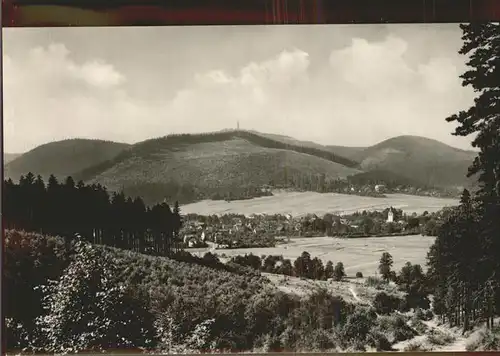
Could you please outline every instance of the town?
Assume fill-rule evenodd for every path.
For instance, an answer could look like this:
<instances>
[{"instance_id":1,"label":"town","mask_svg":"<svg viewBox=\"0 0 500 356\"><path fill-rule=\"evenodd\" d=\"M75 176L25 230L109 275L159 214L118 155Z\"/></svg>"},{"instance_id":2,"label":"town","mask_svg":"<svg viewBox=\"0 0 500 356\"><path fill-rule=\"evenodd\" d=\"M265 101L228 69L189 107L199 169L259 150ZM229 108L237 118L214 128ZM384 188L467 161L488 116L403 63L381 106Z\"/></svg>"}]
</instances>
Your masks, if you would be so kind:
<instances>
[{"instance_id":1,"label":"town","mask_svg":"<svg viewBox=\"0 0 500 356\"><path fill-rule=\"evenodd\" d=\"M319 237L324 236L352 238L357 237L369 237L399 235L411 235L420 234L428 236L436 236L440 224L446 217L450 210L446 208L434 213L425 212L420 215L413 213L409 215L400 209L391 208L380 211L365 211L349 214L330 213L320 217L314 214L293 217L289 214L254 214L247 216L239 214L212 215L206 216L195 214L188 214L184 216L184 222L181 234L186 248L198 248L211 246L216 249L262 247L271 247L285 243L294 237Z\"/></svg>"}]
</instances>

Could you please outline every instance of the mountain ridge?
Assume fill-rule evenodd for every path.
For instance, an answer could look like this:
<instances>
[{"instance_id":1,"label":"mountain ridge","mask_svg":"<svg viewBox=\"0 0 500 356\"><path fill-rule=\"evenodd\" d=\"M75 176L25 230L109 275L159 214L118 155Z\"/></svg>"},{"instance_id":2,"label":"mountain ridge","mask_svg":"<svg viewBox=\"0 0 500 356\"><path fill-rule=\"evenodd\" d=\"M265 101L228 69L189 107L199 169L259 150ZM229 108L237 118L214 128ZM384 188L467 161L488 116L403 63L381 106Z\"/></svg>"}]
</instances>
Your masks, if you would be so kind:
<instances>
[{"instance_id":1,"label":"mountain ridge","mask_svg":"<svg viewBox=\"0 0 500 356\"><path fill-rule=\"evenodd\" d=\"M456 148L435 140L419 136L404 135L385 140L375 145L367 147L326 146L310 141L302 141L289 136L263 133L252 130L229 130L196 134L175 134L150 139L133 144L115 143L111 141L77 139L60 141L40 146L5 165L7 177L12 176L12 172L18 173L31 171L38 175L41 167L47 175L55 161L59 162L58 177L71 174L75 180L102 184L111 190L130 189L137 193L150 189L152 197L158 192L175 189L226 189L233 187L272 185L285 185L291 180L300 180L301 175L323 175L329 179L345 179L352 176L359 182L382 180L400 181L404 184L410 182L424 186L453 187L469 186L470 180L464 177L476 153ZM81 151L88 159L82 161L75 158L72 152ZM49 150L53 154L38 154L35 166L32 152L38 152ZM67 149L69 140L75 146L84 145L79 149ZM58 150L64 150L62 155L57 154ZM178 188L170 186L174 181Z\"/></svg>"},{"instance_id":2,"label":"mountain ridge","mask_svg":"<svg viewBox=\"0 0 500 356\"><path fill-rule=\"evenodd\" d=\"M30 172L36 175L40 175L46 180L49 175L53 174L59 179L63 179L69 175L72 175L91 165L114 156L125 148L129 146L129 144L104 140L73 138L43 144L17 157L13 160L4 164L4 177L17 180L20 176Z\"/></svg>"}]
</instances>

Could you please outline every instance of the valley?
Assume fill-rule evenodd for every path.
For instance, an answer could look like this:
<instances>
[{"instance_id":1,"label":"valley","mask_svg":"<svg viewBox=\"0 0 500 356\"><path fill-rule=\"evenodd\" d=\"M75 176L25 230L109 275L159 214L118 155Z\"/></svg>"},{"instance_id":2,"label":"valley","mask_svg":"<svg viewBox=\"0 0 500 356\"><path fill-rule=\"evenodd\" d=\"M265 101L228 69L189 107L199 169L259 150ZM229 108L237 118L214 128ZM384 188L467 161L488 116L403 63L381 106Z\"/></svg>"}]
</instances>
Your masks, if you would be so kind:
<instances>
[{"instance_id":1,"label":"valley","mask_svg":"<svg viewBox=\"0 0 500 356\"><path fill-rule=\"evenodd\" d=\"M270 197L263 197L245 200L227 202L206 200L181 206L184 213L194 213L202 215L219 214L242 214L247 215L255 213L268 214L290 214L295 217L307 214L314 214L321 216L327 213L340 214L349 214L359 211L368 210L366 211L381 210L391 207L404 210L408 214L415 212L420 214L426 211L434 212L448 206L454 206L458 204L458 199L437 198L398 194L387 194L386 198L365 197L361 196L330 193L296 192L277 191Z\"/></svg>"}]
</instances>

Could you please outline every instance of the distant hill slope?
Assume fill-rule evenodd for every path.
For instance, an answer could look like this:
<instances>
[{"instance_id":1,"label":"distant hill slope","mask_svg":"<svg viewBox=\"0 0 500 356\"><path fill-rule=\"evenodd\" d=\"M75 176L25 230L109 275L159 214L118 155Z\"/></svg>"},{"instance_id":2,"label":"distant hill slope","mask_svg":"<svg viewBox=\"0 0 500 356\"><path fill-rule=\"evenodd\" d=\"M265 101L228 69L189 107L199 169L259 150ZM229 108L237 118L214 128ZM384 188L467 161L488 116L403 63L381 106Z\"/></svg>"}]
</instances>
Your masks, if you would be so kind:
<instances>
[{"instance_id":1,"label":"distant hill slope","mask_svg":"<svg viewBox=\"0 0 500 356\"><path fill-rule=\"evenodd\" d=\"M327 149L336 154L347 158L356 161L356 159L358 159L359 154L368 148L369 147L357 147L341 146L337 146L329 145L324 147L328 148Z\"/></svg>"},{"instance_id":2,"label":"distant hill slope","mask_svg":"<svg viewBox=\"0 0 500 356\"><path fill-rule=\"evenodd\" d=\"M88 183L100 183L112 190L124 189L128 195L148 196L148 203L155 203L164 198L173 199L178 196L189 196L188 201L194 201L200 192L211 193L215 190L223 190L270 184L280 186L292 177L324 174L326 179L354 176L350 179L360 183L384 181L400 184L446 187L471 186L465 175L476 153L457 149L427 138L412 136L402 136L387 140L370 147L325 146L280 135L260 133L255 131L226 130L214 133L174 135L144 141L133 145L95 140L74 139L51 143L37 147L5 165L5 176L17 180L19 176L30 171L45 177L52 173L61 178L71 175L77 180L83 180Z\"/></svg>"},{"instance_id":3,"label":"distant hill slope","mask_svg":"<svg viewBox=\"0 0 500 356\"><path fill-rule=\"evenodd\" d=\"M8 163L21 156L23 154L19 153L4 153L3 155L4 161L4 165Z\"/></svg>"},{"instance_id":4,"label":"distant hill slope","mask_svg":"<svg viewBox=\"0 0 500 356\"><path fill-rule=\"evenodd\" d=\"M355 168L356 163L328 152L317 149L288 145L251 132L238 131L193 135L178 135L149 140L136 144L113 159L82 171L75 177L91 182L99 182L112 190L135 186L175 181L199 187L214 188L250 185L264 185L273 181L277 184L284 181L286 176L302 173L319 174L323 173L329 178L343 178L361 172Z\"/></svg>"},{"instance_id":5,"label":"distant hill slope","mask_svg":"<svg viewBox=\"0 0 500 356\"><path fill-rule=\"evenodd\" d=\"M112 158L129 146L128 144L100 140L80 139L71 139L61 141L53 142L39 146L6 164L4 172L6 178L11 178L17 182L20 176L31 172L36 175L40 174L46 180L50 174L54 174L58 179L63 179L69 175L73 175L81 170Z\"/></svg>"},{"instance_id":6,"label":"distant hill slope","mask_svg":"<svg viewBox=\"0 0 500 356\"><path fill-rule=\"evenodd\" d=\"M370 147L352 150L350 154L345 155L351 159L360 162L360 166L363 171L388 171L429 186L448 187L469 186L472 180L466 178L468 168L477 154L472 151L467 151L455 148L435 140L417 136L401 136L389 139ZM343 152L339 150L335 152Z\"/></svg>"},{"instance_id":7,"label":"distant hill slope","mask_svg":"<svg viewBox=\"0 0 500 356\"><path fill-rule=\"evenodd\" d=\"M309 147L325 151L331 152L338 156L346 158L353 161L356 161L356 154L368 147L351 147L345 146L323 145L310 141L305 141L299 140L289 136L284 135L259 133L255 131L252 131L258 134L287 144L300 145L300 146Z\"/></svg>"}]
</instances>

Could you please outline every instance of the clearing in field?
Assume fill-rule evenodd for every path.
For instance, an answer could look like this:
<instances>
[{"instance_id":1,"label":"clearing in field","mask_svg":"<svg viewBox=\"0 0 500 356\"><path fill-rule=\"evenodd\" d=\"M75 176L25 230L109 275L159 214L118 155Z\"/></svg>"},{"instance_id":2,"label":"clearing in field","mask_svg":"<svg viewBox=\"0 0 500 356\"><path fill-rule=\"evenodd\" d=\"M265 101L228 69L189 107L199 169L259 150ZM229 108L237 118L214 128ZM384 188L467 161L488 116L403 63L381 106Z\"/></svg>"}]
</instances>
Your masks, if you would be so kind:
<instances>
[{"instance_id":1,"label":"clearing in field","mask_svg":"<svg viewBox=\"0 0 500 356\"><path fill-rule=\"evenodd\" d=\"M203 215L235 213L249 215L256 213L267 214L290 214L295 217L310 213L322 216L327 213L348 214L365 210L369 211L382 210L391 206L410 214L414 212L418 213L438 211L444 207L458 205L458 200L454 199L417 196L398 194L388 194L386 198L380 198L331 193L297 192L276 192L274 196L227 202L223 201L213 201L207 200L185 205L181 208L184 213L195 213Z\"/></svg>"}]
</instances>

